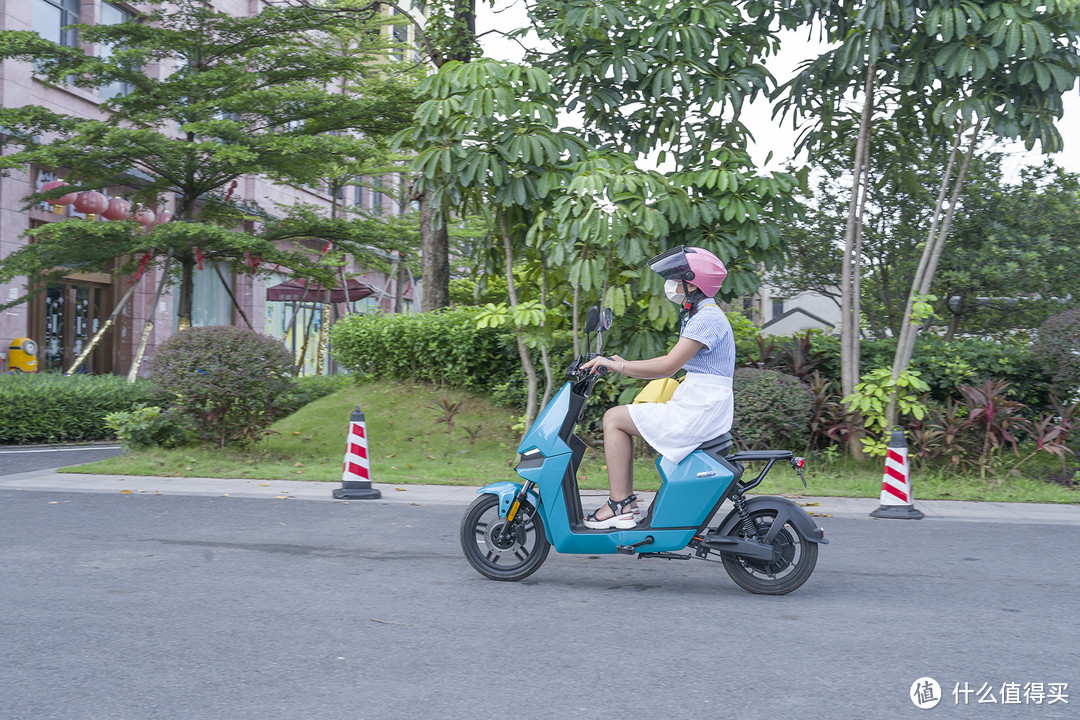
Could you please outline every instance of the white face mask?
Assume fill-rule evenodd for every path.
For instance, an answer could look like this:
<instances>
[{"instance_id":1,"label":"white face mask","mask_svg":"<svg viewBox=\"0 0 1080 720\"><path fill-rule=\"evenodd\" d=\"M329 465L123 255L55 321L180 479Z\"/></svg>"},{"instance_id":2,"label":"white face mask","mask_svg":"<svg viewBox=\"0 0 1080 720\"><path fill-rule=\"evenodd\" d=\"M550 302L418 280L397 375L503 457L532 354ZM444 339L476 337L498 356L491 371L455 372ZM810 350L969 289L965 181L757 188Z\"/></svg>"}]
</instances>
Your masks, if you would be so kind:
<instances>
[{"instance_id":1,"label":"white face mask","mask_svg":"<svg viewBox=\"0 0 1080 720\"><path fill-rule=\"evenodd\" d=\"M685 299L685 294L678 292L681 282L673 280L668 280L665 282L664 289L665 293L669 300L677 304L682 304Z\"/></svg>"}]
</instances>

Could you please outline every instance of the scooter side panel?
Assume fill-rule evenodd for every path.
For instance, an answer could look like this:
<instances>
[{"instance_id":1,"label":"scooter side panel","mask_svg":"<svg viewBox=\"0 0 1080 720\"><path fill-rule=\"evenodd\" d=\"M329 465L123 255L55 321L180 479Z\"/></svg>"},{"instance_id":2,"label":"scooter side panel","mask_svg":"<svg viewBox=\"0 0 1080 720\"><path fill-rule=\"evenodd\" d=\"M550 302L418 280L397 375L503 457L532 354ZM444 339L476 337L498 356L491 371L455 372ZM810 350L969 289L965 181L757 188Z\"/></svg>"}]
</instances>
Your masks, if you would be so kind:
<instances>
[{"instance_id":1,"label":"scooter side panel","mask_svg":"<svg viewBox=\"0 0 1080 720\"><path fill-rule=\"evenodd\" d=\"M657 467L663 482L654 502L651 524L653 528L698 527L707 520L707 516L734 480L734 475L729 469L702 451L695 451L677 464L661 456L657 461Z\"/></svg>"},{"instance_id":2,"label":"scooter side panel","mask_svg":"<svg viewBox=\"0 0 1080 720\"><path fill-rule=\"evenodd\" d=\"M576 554L616 554L618 545L631 545L642 541L651 536L655 541L651 544L638 548L638 552L678 551L684 549L693 537L694 529L684 530L631 529L627 530L615 530L607 532L587 532L575 534L564 523L558 535L553 533L553 545L559 553Z\"/></svg>"},{"instance_id":3,"label":"scooter side panel","mask_svg":"<svg viewBox=\"0 0 1080 720\"><path fill-rule=\"evenodd\" d=\"M570 450L559 436L559 432L567 415L570 405L571 385L567 382L556 395L545 407L530 427L518 448L518 453L524 453L532 449L537 449L546 457L557 456Z\"/></svg>"}]
</instances>

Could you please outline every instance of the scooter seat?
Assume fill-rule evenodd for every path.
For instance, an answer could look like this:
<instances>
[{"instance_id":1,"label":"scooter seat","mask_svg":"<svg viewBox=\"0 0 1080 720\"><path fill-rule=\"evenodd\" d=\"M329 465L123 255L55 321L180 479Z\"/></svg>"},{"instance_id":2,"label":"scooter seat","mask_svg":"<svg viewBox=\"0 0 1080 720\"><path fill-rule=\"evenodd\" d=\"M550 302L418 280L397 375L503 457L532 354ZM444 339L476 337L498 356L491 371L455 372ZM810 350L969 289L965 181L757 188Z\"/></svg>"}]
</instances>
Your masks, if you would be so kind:
<instances>
[{"instance_id":1,"label":"scooter seat","mask_svg":"<svg viewBox=\"0 0 1080 720\"><path fill-rule=\"evenodd\" d=\"M697 449L703 451L722 455L727 453L733 443L733 438L730 431L701 444Z\"/></svg>"}]
</instances>

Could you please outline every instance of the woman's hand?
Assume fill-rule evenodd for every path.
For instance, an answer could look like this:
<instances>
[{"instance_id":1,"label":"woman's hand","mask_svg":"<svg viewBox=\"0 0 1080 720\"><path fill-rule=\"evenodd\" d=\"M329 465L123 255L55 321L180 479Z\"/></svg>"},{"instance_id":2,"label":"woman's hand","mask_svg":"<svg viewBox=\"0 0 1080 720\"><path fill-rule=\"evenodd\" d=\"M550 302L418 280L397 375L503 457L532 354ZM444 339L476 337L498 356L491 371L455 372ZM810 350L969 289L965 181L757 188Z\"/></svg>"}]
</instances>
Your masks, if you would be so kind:
<instances>
[{"instance_id":1,"label":"woman's hand","mask_svg":"<svg viewBox=\"0 0 1080 720\"><path fill-rule=\"evenodd\" d=\"M605 367L612 371L621 372L625 367L626 361L618 355L610 356L598 356L587 362L582 365L580 369L596 372L598 367Z\"/></svg>"}]
</instances>

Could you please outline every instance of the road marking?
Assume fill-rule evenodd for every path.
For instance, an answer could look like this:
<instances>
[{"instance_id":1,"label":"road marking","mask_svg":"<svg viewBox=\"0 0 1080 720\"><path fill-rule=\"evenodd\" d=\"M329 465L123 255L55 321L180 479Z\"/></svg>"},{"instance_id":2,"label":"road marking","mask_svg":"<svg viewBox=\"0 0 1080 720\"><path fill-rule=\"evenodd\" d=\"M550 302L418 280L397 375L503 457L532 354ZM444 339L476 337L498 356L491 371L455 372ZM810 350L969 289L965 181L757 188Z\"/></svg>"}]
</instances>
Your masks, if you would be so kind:
<instances>
[{"instance_id":1,"label":"road marking","mask_svg":"<svg viewBox=\"0 0 1080 720\"><path fill-rule=\"evenodd\" d=\"M110 450L121 449L120 445L112 445L110 446L96 446L80 447L60 448L38 449L16 450L0 450L0 454L18 454L41 453L72 451L97 450Z\"/></svg>"}]
</instances>

